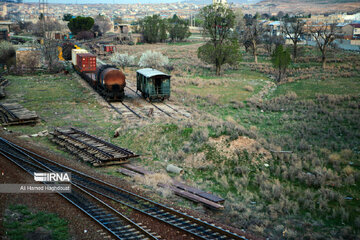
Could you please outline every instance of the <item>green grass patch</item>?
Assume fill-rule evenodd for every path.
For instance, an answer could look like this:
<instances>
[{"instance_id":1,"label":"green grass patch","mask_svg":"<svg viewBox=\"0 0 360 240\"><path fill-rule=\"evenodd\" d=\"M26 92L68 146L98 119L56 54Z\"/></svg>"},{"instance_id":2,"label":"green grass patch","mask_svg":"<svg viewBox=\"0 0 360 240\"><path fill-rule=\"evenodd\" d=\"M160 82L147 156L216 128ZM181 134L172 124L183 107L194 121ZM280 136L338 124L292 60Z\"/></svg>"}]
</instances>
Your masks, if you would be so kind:
<instances>
[{"instance_id":1,"label":"green grass patch","mask_svg":"<svg viewBox=\"0 0 360 240\"><path fill-rule=\"evenodd\" d=\"M41 227L48 231L52 239L57 240L65 240L70 238L68 231L68 224L66 220L59 218L56 214L43 212L32 213L27 206L21 205L10 205L9 209L13 215L5 216L4 226L6 233L7 237L12 240L26 239L27 234L30 234L31 232L35 232L38 227ZM13 216L19 216L16 218Z\"/></svg>"},{"instance_id":2,"label":"green grass patch","mask_svg":"<svg viewBox=\"0 0 360 240\"><path fill-rule=\"evenodd\" d=\"M280 96L285 94L289 92L295 92L298 97L305 99L310 99L315 98L317 94L325 94L348 95L357 95L360 91L360 78L350 77L352 78L330 78L323 80L313 78L280 85L275 91L273 96Z\"/></svg>"}]
</instances>

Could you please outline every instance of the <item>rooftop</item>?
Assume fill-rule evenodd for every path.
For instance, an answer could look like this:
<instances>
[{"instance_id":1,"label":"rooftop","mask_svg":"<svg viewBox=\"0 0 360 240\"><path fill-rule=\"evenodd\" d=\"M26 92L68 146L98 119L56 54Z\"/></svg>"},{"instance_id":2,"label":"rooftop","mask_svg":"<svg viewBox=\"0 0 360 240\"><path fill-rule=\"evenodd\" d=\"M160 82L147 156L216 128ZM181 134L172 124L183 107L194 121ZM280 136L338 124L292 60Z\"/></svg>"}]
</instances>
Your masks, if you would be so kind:
<instances>
[{"instance_id":1,"label":"rooftop","mask_svg":"<svg viewBox=\"0 0 360 240\"><path fill-rule=\"evenodd\" d=\"M151 77L159 75L169 76L171 76L167 74L162 72L155 69L149 68L143 68L145 69L141 69L137 70L137 73L144 75L146 77Z\"/></svg>"}]
</instances>

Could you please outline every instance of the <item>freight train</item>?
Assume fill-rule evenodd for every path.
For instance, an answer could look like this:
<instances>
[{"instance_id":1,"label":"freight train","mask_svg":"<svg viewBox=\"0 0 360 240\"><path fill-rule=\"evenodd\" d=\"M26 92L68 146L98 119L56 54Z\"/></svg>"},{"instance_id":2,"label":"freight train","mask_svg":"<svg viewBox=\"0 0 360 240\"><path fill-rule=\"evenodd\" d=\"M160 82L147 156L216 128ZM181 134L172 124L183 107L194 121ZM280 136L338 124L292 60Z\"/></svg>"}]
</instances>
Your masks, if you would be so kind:
<instances>
[{"instance_id":1,"label":"freight train","mask_svg":"<svg viewBox=\"0 0 360 240\"><path fill-rule=\"evenodd\" d=\"M126 85L126 80L125 76L123 72L116 68L116 66L103 64L99 60L98 62L95 55L90 53L84 49L72 49L72 62L75 69L79 74L82 77L97 91L105 98L112 101L122 101L124 97L124 89Z\"/></svg>"},{"instance_id":2,"label":"freight train","mask_svg":"<svg viewBox=\"0 0 360 240\"><path fill-rule=\"evenodd\" d=\"M113 65L103 64L100 60L96 58L96 55L90 53L84 49L77 48L71 50L72 62L75 69L92 87L108 100L121 101L123 100L125 96L124 89L126 86L125 74ZM145 69L141 69L137 71L137 91L141 92L144 98L150 101L162 101L170 98L170 80L171 76L154 69L147 68Z\"/></svg>"}]
</instances>

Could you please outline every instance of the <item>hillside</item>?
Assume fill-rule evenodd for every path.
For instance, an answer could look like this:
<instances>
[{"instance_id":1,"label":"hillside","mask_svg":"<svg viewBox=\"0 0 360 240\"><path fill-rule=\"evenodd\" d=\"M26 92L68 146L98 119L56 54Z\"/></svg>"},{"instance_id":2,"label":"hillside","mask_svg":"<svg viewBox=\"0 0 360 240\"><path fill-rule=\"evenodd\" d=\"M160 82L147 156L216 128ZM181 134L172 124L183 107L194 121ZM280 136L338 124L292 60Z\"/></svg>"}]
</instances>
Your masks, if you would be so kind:
<instances>
[{"instance_id":1,"label":"hillside","mask_svg":"<svg viewBox=\"0 0 360 240\"><path fill-rule=\"evenodd\" d=\"M228 0L228 3L243 4L254 4L260 2L260 0ZM213 1L211 0L185 0L182 2L197 4L212 4Z\"/></svg>"},{"instance_id":2,"label":"hillside","mask_svg":"<svg viewBox=\"0 0 360 240\"><path fill-rule=\"evenodd\" d=\"M252 11L257 12L255 11L262 12L267 12L271 11L272 13L276 13L280 11L287 12L291 12L295 13L297 12L314 13L318 14L321 13L336 12L343 11L341 12L352 11L355 9L360 8L360 2L357 0L300 0L302 1L294 0L264 0L254 5L253 6Z\"/></svg>"}]
</instances>

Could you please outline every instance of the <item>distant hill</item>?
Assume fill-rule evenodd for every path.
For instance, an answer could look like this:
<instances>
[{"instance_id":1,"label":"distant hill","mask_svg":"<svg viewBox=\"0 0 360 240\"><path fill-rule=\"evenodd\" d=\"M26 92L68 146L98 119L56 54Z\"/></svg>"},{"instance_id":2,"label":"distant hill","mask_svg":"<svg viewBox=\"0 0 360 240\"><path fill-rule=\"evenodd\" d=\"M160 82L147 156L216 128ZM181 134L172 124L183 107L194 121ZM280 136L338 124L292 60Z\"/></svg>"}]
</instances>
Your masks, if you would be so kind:
<instances>
[{"instance_id":1,"label":"distant hill","mask_svg":"<svg viewBox=\"0 0 360 240\"><path fill-rule=\"evenodd\" d=\"M262 0L264 1L260 1L260 3L266 3L281 4L285 3L290 4L305 4L309 3L314 4L330 4L349 3L355 3L360 1L358 0Z\"/></svg>"},{"instance_id":2,"label":"distant hill","mask_svg":"<svg viewBox=\"0 0 360 240\"><path fill-rule=\"evenodd\" d=\"M271 13L275 13L280 11L292 13L296 13L301 12L317 14L323 13L334 12L342 12L355 10L360 8L360 0L263 0L253 5L251 11L266 12L270 11Z\"/></svg>"},{"instance_id":3,"label":"distant hill","mask_svg":"<svg viewBox=\"0 0 360 240\"><path fill-rule=\"evenodd\" d=\"M228 0L228 3L246 4L254 4L259 2L262 0ZM198 4L211 4L212 2L212 0L183 0L185 1L181 1L184 2Z\"/></svg>"}]
</instances>

